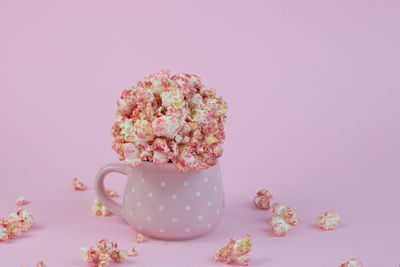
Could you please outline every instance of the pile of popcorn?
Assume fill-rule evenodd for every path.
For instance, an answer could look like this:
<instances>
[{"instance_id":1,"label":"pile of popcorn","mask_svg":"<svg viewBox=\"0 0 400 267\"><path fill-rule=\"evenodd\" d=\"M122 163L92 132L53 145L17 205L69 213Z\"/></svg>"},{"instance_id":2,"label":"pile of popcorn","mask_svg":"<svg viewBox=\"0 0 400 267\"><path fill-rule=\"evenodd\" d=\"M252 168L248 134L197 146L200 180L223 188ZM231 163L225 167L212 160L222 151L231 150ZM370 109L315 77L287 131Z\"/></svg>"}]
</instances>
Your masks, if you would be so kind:
<instances>
[{"instance_id":1,"label":"pile of popcorn","mask_svg":"<svg viewBox=\"0 0 400 267\"><path fill-rule=\"evenodd\" d=\"M0 219L0 241L5 241L11 239L15 237L23 232L27 232L32 225L33 223L33 218L31 214L28 210L24 209L19 209L18 211L9 215L8 218L4 219Z\"/></svg>"},{"instance_id":2,"label":"pile of popcorn","mask_svg":"<svg viewBox=\"0 0 400 267\"><path fill-rule=\"evenodd\" d=\"M103 239L98 242L94 247L90 247L88 248L82 246L81 251L83 259L87 262L90 267L103 267L107 265L112 261L117 262L121 262L126 259L130 256L136 256L137 252L135 248L132 247L125 251L125 250L118 249L118 243Z\"/></svg>"},{"instance_id":3,"label":"pile of popcorn","mask_svg":"<svg viewBox=\"0 0 400 267\"><path fill-rule=\"evenodd\" d=\"M129 166L137 166L143 161L150 161L156 164L163 164L171 162L182 172L190 170L200 171L216 164L218 158L223 151L221 146L225 139L224 124L226 118L227 104L213 89L206 88L202 83L199 76L185 73L172 75L166 70L162 70L145 78L130 89L123 91L120 99L117 103L116 120L112 128L112 134L114 139L112 147L119 154L119 158Z\"/></svg>"}]
</instances>

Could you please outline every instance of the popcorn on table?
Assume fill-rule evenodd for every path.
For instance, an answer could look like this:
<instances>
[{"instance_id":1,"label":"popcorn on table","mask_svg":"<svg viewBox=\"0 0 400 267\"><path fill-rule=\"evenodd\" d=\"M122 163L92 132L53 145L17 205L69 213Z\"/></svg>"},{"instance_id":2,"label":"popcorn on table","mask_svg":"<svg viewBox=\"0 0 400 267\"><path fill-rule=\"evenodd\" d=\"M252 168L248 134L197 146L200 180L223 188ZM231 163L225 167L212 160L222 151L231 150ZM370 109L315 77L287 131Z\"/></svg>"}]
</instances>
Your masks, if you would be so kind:
<instances>
[{"instance_id":1,"label":"popcorn on table","mask_svg":"<svg viewBox=\"0 0 400 267\"><path fill-rule=\"evenodd\" d=\"M257 208L261 209L266 210L270 209L270 202L273 197L266 189L263 189L258 191L256 196L254 199L254 204Z\"/></svg>"},{"instance_id":2,"label":"popcorn on table","mask_svg":"<svg viewBox=\"0 0 400 267\"><path fill-rule=\"evenodd\" d=\"M82 181L77 178L73 178L72 184L72 188L77 191L83 191L87 189L87 185Z\"/></svg>"},{"instance_id":3,"label":"popcorn on table","mask_svg":"<svg viewBox=\"0 0 400 267\"><path fill-rule=\"evenodd\" d=\"M98 242L94 247L88 247L90 248L82 247L81 252L83 259L87 262L90 267L103 267L107 265L112 261L117 262L121 262L126 259L130 256L135 256L138 254L134 248L130 248L126 251L118 249L118 243L103 239ZM137 253L132 253L132 251L135 252Z\"/></svg>"},{"instance_id":4,"label":"popcorn on table","mask_svg":"<svg viewBox=\"0 0 400 267\"><path fill-rule=\"evenodd\" d=\"M21 207L19 206L27 205L28 203L27 199L25 197L21 197L17 199L16 202L16 206Z\"/></svg>"},{"instance_id":5,"label":"popcorn on table","mask_svg":"<svg viewBox=\"0 0 400 267\"><path fill-rule=\"evenodd\" d=\"M144 238L143 234L139 233L137 233L136 238L136 242L139 243L143 243L144 242Z\"/></svg>"},{"instance_id":6,"label":"popcorn on table","mask_svg":"<svg viewBox=\"0 0 400 267\"><path fill-rule=\"evenodd\" d=\"M276 216L276 215L272 217L270 223L270 227L274 234L281 237L281 236L285 236L289 231L291 229L291 225L285 221L285 219L279 216Z\"/></svg>"},{"instance_id":7,"label":"popcorn on table","mask_svg":"<svg viewBox=\"0 0 400 267\"><path fill-rule=\"evenodd\" d=\"M280 203L274 203L272 207L273 214L276 216L282 217L287 223L293 226L295 226L297 225L299 220L297 216L295 211L291 208L284 205Z\"/></svg>"},{"instance_id":8,"label":"popcorn on table","mask_svg":"<svg viewBox=\"0 0 400 267\"><path fill-rule=\"evenodd\" d=\"M35 266L38 267L46 267L47 266L44 261L38 261ZM24 265L20 266L23 267L24 267Z\"/></svg>"},{"instance_id":9,"label":"popcorn on table","mask_svg":"<svg viewBox=\"0 0 400 267\"><path fill-rule=\"evenodd\" d=\"M137 250L133 247L130 247L126 252L127 256L137 256L138 254Z\"/></svg>"},{"instance_id":10,"label":"popcorn on table","mask_svg":"<svg viewBox=\"0 0 400 267\"><path fill-rule=\"evenodd\" d=\"M156 164L163 164L171 162L182 172L190 170L200 171L216 164L218 158L222 153L222 144L225 138L224 127L226 116L227 104L221 97L217 95L215 90L206 88L202 83L199 76L185 73L172 75L166 70L162 70L145 78L132 88L123 91L117 105L116 120L112 128L112 134L114 138L112 147L119 154L119 158L129 166L137 166L143 161L150 161Z\"/></svg>"},{"instance_id":11,"label":"popcorn on table","mask_svg":"<svg viewBox=\"0 0 400 267\"><path fill-rule=\"evenodd\" d=\"M242 239L238 239L238 240L231 238L226 246L217 250L214 257L217 262L228 264L237 264L247 266L249 262L249 255L248 255L251 250L252 246L251 242L250 235L244 235Z\"/></svg>"},{"instance_id":12,"label":"popcorn on table","mask_svg":"<svg viewBox=\"0 0 400 267\"><path fill-rule=\"evenodd\" d=\"M102 202L101 202L97 199L96 199L93 201L92 210L96 216L107 216L111 214L111 213Z\"/></svg>"},{"instance_id":13,"label":"popcorn on table","mask_svg":"<svg viewBox=\"0 0 400 267\"><path fill-rule=\"evenodd\" d=\"M119 196L119 194L113 190L109 188L107 188L106 191L107 195L111 197L112 198L118 198Z\"/></svg>"},{"instance_id":14,"label":"popcorn on table","mask_svg":"<svg viewBox=\"0 0 400 267\"><path fill-rule=\"evenodd\" d=\"M335 212L325 212L322 216L318 216L317 219L319 227L324 230L331 230L335 229L338 225L339 224L340 216Z\"/></svg>"},{"instance_id":15,"label":"popcorn on table","mask_svg":"<svg viewBox=\"0 0 400 267\"><path fill-rule=\"evenodd\" d=\"M8 218L4 219L0 219L0 241L5 241L13 238L22 233L28 231L31 227L33 223L33 218L31 213L27 210L23 209L19 209L17 212L13 213L10 214Z\"/></svg>"},{"instance_id":16,"label":"popcorn on table","mask_svg":"<svg viewBox=\"0 0 400 267\"><path fill-rule=\"evenodd\" d=\"M349 259L345 260L344 260L340 263L339 267L362 267L364 266L361 262L354 258Z\"/></svg>"}]
</instances>

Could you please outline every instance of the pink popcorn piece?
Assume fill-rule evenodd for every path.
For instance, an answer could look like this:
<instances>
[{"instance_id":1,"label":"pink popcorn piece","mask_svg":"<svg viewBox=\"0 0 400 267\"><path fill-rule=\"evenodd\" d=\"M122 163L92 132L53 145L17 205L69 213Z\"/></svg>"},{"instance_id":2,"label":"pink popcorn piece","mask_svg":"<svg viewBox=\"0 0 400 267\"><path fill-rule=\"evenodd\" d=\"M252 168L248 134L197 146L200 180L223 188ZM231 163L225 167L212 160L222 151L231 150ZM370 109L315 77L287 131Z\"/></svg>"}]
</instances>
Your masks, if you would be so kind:
<instances>
[{"instance_id":1,"label":"pink popcorn piece","mask_svg":"<svg viewBox=\"0 0 400 267\"><path fill-rule=\"evenodd\" d=\"M168 70L162 70L146 77L135 86L122 92L121 96L117 103L116 120L112 127L113 142L112 147L118 154L120 159L128 166L137 166L143 161L149 161L157 165L166 164L170 162L176 166L180 172L192 170L199 171L215 165L219 156L223 153L222 146L225 138L224 125L226 118L227 104L214 90L205 87L198 76L194 74L178 74L172 75Z\"/></svg>"},{"instance_id":2,"label":"pink popcorn piece","mask_svg":"<svg viewBox=\"0 0 400 267\"><path fill-rule=\"evenodd\" d=\"M83 259L87 262L90 267L103 267L107 265L112 261L119 263L128 258L128 254L126 251L118 249L118 243L114 242L104 239L102 239L93 247L88 248L84 247L81 248L81 252Z\"/></svg>"},{"instance_id":3,"label":"pink popcorn piece","mask_svg":"<svg viewBox=\"0 0 400 267\"><path fill-rule=\"evenodd\" d=\"M118 198L119 196L119 194L113 190L109 188L107 188L106 191L107 195L111 197L112 198Z\"/></svg>"},{"instance_id":4,"label":"pink popcorn piece","mask_svg":"<svg viewBox=\"0 0 400 267\"><path fill-rule=\"evenodd\" d=\"M112 213L102 204L104 203L101 202L97 199L96 198L93 202L92 209L93 213L97 216L108 216Z\"/></svg>"},{"instance_id":5,"label":"pink popcorn piece","mask_svg":"<svg viewBox=\"0 0 400 267\"><path fill-rule=\"evenodd\" d=\"M236 240L236 239L231 238L226 246L217 250L213 258L218 262L229 264L238 264L244 266L248 266L249 260L249 255L248 255L251 250L252 246L250 235L245 235L240 239Z\"/></svg>"},{"instance_id":6,"label":"pink popcorn piece","mask_svg":"<svg viewBox=\"0 0 400 267\"><path fill-rule=\"evenodd\" d=\"M137 250L133 247L130 247L126 252L127 256L131 257L133 256L137 256L138 254Z\"/></svg>"},{"instance_id":7,"label":"pink popcorn piece","mask_svg":"<svg viewBox=\"0 0 400 267\"><path fill-rule=\"evenodd\" d=\"M340 267L362 267L364 266L361 262L354 258L350 258L352 259L347 259L342 261L339 266Z\"/></svg>"},{"instance_id":8,"label":"pink popcorn piece","mask_svg":"<svg viewBox=\"0 0 400 267\"><path fill-rule=\"evenodd\" d=\"M5 241L13 238L22 233L28 231L31 227L33 223L33 218L31 214L28 210L23 209L19 209L18 211L9 215L8 218L4 219L0 219L0 241Z\"/></svg>"},{"instance_id":9,"label":"pink popcorn piece","mask_svg":"<svg viewBox=\"0 0 400 267\"><path fill-rule=\"evenodd\" d=\"M77 178L73 178L72 184L72 188L77 191L83 191L87 189L87 185L82 181Z\"/></svg>"},{"instance_id":10,"label":"pink popcorn piece","mask_svg":"<svg viewBox=\"0 0 400 267\"><path fill-rule=\"evenodd\" d=\"M259 209L266 210L270 209L270 202L273 197L266 189L262 189L257 192L257 194L254 199L254 205Z\"/></svg>"},{"instance_id":11,"label":"pink popcorn piece","mask_svg":"<svg viewBox=\"0 0 400 267\"><path fill-rule=\"evenodd\" d=\"M272 231L275 235L280 237L284 236L288 233L291 228L291 225L284 220L285 219L279 216L273 216L271 219L270 223L270 227Z\"/></svg>"},{"instance_id":12,"label":"pink popcorn piece","mask_svg":"<svg viewBox=\"0 0 400 267\"><path fill-rule=\"evenodd\" d=\"M295 211L291 208L284 205L280 203L274 203L272 207L273 214L276 216L282 217L286 222L292 226L296 226L298 224L299 220L297 216Z\"/></svg>"},{"instance_id":13,"label":"pink popcorn piece","mask_svg":"<svg viewBox=\"0 0 400 267\"><path fill-rule=\"evenodd\" d=\"M19 197L16 201L16 206L21 207L19 206L27 205L29 203L25 197Z\"/></svg>"},{"instance_id":14,"label":"pink popcorn piece","mask_svg":"<svg viewBox=\"0 0 400 267\"><path fill-rule=\"evenodd\" d=\"M46 267L46 265L44 261L39 261L38 263L37 261L36 267Z\"/></svg>"},{"instance_id":15,"label":"pink popcorn piece","mask_svg":"<svg viewBox=\"0 0 400 267\"><path fill-rule=\"evenodd\" d=\"M136 242L139 243L143 243L144 242L144 238L143 234L139 233L137 233L136 238Z\"/></svg>"},{"instance_id":16,"label":"pink popcorn piece","mask_svg":"<svg viewBox=\"0 0 400 267\"><path fill-rule=\"evenodd\" d=\"M340 216L335 212L324 212L323 215L317 217L318 226L322 229L325 230L332 230L336 228L337 228L338 224L339 224Z\"/></svg>"}]
</instances>

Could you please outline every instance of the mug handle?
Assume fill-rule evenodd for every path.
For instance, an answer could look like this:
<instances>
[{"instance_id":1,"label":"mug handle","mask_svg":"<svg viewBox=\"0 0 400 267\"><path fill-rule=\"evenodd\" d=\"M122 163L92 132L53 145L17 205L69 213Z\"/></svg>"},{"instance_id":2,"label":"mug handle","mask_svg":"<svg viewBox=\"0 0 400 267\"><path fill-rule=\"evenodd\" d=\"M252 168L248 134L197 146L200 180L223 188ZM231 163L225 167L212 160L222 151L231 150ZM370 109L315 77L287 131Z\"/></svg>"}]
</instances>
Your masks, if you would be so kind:
<instances>
[{"instance_id":1,"label":"mug handle","mask_svg":"<svg viewBox=\"0 0 400 267\"><path fill-rule=\"evenodd\" d=\"M95 181L95 190L97 198L113 213L123 218L124 218L122 205L115 201L107 195L104 185L104 180L107 174L114 172L120 173L126 176L128 173L128 167L121 163L112 163L106 165L98 171Z\"/></svg>"}]
</instances>

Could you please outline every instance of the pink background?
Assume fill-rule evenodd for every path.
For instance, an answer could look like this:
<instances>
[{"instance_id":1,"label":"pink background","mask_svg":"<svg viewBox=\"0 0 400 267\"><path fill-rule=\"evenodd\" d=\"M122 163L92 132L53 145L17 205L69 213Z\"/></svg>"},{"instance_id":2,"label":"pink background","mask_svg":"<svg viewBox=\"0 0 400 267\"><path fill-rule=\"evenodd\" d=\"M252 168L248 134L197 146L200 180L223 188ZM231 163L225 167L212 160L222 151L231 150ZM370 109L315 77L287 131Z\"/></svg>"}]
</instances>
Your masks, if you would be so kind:
<instances>
[{"instance_id":1,"label":"pink background","mask_svg":"<svg viewBox=\"0 0 400 267\"><path fill-rule=\"evenodd\" d=\"M214 251L225 244L229 238L248 233L254 237L250 266L337 266L343 258L357 257L367 266L397 266L400 262L399 246L400 126L399 112L400 92L399 70L400 66L400 1L168 1L29 1L1 0L0 5L0 113L1 131L0 148L1 186L0 216L6 216L15 210L14 200L25 195L32 203L28 206L35 216L35 225L31 231L11 241L0 243L0 266L33 266L38 259L44 259L50 267L85 266L80 256L79 247L92 245L102 238L116 240L123 249L133 244L135 232L118 217L99 218L91 214L94 175L101 166L118 159L111 149L110 129L114 118L115 103L121 92L149 74L161 68L199 74L207 85L215 87L230 104L224 156L221 162L226 194L226 213L222 222L213 233L198 239L181 242L149 241L137 245L140 255L119 266L224 266L211 260ZM268 231L267 220L272 213L255 210L250 203L256 191L264 187L272 191L275 200L296 208L302 221L284 238L275 237ZM315 217L326 210L336 210L342 217L342 225L336 231L322 232L315 227ZM89 183L90 191L73 192L69 181L76 176ZM109 185L121 192L124 180L121 176L109 177Z\"/></svg>"}]
</instances>

